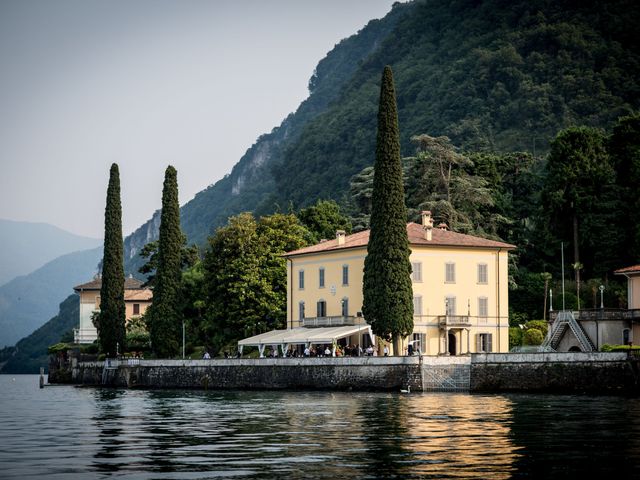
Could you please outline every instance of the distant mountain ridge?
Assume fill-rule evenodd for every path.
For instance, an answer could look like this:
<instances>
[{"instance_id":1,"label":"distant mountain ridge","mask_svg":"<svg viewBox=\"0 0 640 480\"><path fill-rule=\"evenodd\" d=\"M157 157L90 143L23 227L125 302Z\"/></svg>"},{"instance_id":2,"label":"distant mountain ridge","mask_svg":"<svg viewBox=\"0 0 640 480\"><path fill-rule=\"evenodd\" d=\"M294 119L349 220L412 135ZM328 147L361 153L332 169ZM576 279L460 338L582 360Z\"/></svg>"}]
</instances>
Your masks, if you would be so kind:
<instances>
[{"instance_id":1,"label":"distant mountain ridge","mask_svg":"<svg viewBox=\"0 0 640 480\"><path fill-rule=\"evenodd\" d=\"M39 368L44 367L48 372L48 357L47 350L49 346L59 342L64 335L77 325L79 316L79 298L78 294L71 294L59 306L59 313L28 336L19 341L14 347L7 347L0 350L0 373L7 374L35 374L39 372Z\"/></svg>"},{"instance_id":2,"label":"distant mountain ridge","mask_svg":"<svg viewBox=\"0 0 640 480\"><path fill-rule=\"evenodd\" d=\"M22 222L0 219L0 287L17 276L29 274L45 264L63 255L73 252L94 248L101 244L101 240L76 235L49 224L43 223Z\"/></svg>"},{"instance_id":3,"label":"distant mountain ridge","mask_svg":"<svg viewBox=\"0 0 640 480\"><path fill-rule=\"evenodd\" d=\"M0 287L0 348L13 345L22 338L28 335L41 326L49 319L56 314L58 306L67 296L73 293L73 286L91 279L97 272L97 266L102 256L102 246L94 249L71 253L60 257L48 263L28 275L18 277Z\"/></svg>"}]
</instances>

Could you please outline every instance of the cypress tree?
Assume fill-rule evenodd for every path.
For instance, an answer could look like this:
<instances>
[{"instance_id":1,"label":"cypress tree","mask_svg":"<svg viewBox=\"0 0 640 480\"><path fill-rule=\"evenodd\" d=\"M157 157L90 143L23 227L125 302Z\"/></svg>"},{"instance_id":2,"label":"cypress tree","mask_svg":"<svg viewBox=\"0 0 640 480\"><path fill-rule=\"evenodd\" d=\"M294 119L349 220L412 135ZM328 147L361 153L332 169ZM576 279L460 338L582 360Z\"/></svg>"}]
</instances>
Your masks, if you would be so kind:
<instances>
[{"instance_id":1,"label":"cypress tree","mask_svg":"<svg viewBox=\"0 0 640 480\"><path fill-rule=\"evenodd\" d=\"M125 350L125 317L124 286L123 245L119 172L118 165L114 163L111 167L107 195L105 213L105 226L100 307L97 324L98 338L101 350L108 356L112 357Z\"/></svg>"},{"instance_id":2,"label":"cypress tree","mask_svg":"<svg viewBox=\"0 0 640 480\"><path fill-rule=\"evenodd\" d=\"M370 235L364 267L363 297L363 313L374 334L388 340L392 338L394 346L394 354L400 354L400 340L413 331L413 296L411 278L410 252L406 227L407 214L404 199L403 174L401 160L397 110L392 72L390 66L385 66L382 79L378 116L378 125L370 227Z\"/></svg>"},{"instance_id":3,"label":"cypress tree","mask_svg":"<svg viewBox=\"0 0 640 480\"><path fill-rule=\"evenodd\" d=\"M180 228L180 219L178 195L177 174L175 167L169 166L166 170L163 188L162 201L161 221L159 231L158 254L158 263L153 294L153 303L150 308L149 321L150 336L153 352L159 357L173 357L180 351L181 339L181 318L179 308L179 294L181 282L181 248L183 241L183 235Z\"/></svg>"}]
</instances>

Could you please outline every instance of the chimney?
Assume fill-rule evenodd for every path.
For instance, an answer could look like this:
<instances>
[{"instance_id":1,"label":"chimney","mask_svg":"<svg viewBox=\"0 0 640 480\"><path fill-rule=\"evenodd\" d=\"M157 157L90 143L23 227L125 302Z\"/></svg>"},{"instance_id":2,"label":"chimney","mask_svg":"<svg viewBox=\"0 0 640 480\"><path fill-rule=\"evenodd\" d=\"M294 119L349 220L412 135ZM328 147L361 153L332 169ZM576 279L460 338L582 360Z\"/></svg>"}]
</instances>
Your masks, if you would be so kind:
<instances>
[{"instance_id":1,"label":"chimney","mask_svg":"<svg viewBox=\"0 0 640 480\"><path fill-rule=\"evenodd\" d=\"M431 211L421 211L422 220L422 224L424 231L426 241L431 241L432 239L433 220L431 217Z\"/></svg>"},{"instance_id":2,"label":"chimney","mask_svg":"<svg viewBox=\"0 0 640 480\"><path fill-rule=\"evenodd\" d=\"M438 225L438 229L441 230L445 231L448 230L448 227L446 223L443 222Z\"/></svg>"},{"instance_id":3,"label":"chimney","mask_svg":"<svg viewBox=\"0 0 640 480\"><path fill-rule=\"evenodd\" d=\"M346 232L343 230L337 230L336 233L337 244L338 246L343 245L345 244Z\"/></svg>"}]
</instances>

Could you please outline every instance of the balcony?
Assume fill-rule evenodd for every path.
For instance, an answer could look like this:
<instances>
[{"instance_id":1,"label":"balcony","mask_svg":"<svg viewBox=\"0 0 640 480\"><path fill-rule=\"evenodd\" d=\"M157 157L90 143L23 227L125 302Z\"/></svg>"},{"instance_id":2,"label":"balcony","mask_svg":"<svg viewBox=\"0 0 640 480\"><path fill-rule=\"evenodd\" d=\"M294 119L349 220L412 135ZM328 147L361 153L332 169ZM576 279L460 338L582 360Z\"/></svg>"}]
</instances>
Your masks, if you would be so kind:
<instances>
[{"instance_id":1,"label":"balcony","mask_svg":"<svg viewBox=\"0 0 640 480\"><path fill-rule=\"evenodd\" d=\"M311 317L305 318L300 321L300 326L309 328L320 327L348 326L361 325L366 325L366 322L363 317L345 316L329 316L327 317Z\"/></svg>"},{"instance_id":2,"label":"balcony","mask_svg":"<svg viewBox=\"0 0 640 480\"><path fill-rule=\"evenodd\" d=\"M471 327L471 320L469 316L465 315L445 315L443 316L439 316L437 317L439 325L442 327Z\"/></svg>"}]
</instances>

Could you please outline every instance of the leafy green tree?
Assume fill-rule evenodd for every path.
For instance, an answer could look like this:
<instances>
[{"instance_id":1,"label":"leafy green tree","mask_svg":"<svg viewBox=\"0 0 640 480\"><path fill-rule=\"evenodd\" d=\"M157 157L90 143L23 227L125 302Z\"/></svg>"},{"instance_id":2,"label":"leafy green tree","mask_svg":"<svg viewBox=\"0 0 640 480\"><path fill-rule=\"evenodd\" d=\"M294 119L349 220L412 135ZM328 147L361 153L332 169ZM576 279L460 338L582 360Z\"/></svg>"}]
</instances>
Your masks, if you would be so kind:
<instances>
[{"instance_id":1,"label":"leafy green tree","mask_svg":"<svg viewBox=\"0 0 640 480\"><path fill-rule=\"evenodd\" d=\"M363 301L363 313L373 332L380 337L393 340L395 354L399 354L401 339L413 332L413 296L410 276L411 272L410 253L406 228L407 211L404 202L403 174L401 159L397 111L392 72L390 67L386 66L383 73L380 94L374 181L372 199L371 230L364 267Z\"/></svg>"},{"instance_id":2,"label":"leafy green tree","mask_svg":"<svg viewBox=\"0 0 640 480\"><path fill-rule=\"evenodd\" d=\"M298 217L301 223L308 229L312 236L311 243L316 243L323 239L331 239L335 237L337 230L344 230L348 235L351 231L351 223L347 217L342 214L339 206L334 200L318 200L315 205L300 210Z\"/></svg>"},{"instance_id":3,"label":"leafy green tree","mask_svg":"<svg viewBox=\"0 0 640 480\"><path fill-rule=\"evenodd\" d=\"M482 229L481 224L489 225L488 214L482 215L480 207L493 206L493 200L484 177L470 174L473 163L468 156L458 152L447 137L434 137L424 134L411 138L418 146L418 155L407 160L407 196L417 209L417 213L421 210L431 210L436 222L445 222L452 230L467 233L474 233ZM497 228L492 228L494 235Z\"/></svg>"},{"instance_id":4,"label":"leafy green tree","mask_svg":"<svg viewBox=\"0 0 640 480\"><path fill-rule=\"evenodd\" d=\"M158 247L158 258L153 298L153 302L147 312L152 349L157 356L166 358L175 356L179 352L181 341L181 317L179 305L183 235L180 229L180 217L178 195L177 172L174 167L170 166L166 168L162 199L162 208Z\"/></svg>"},{"instance_id":5,"label":"leafy green tree","mask_svg":"<svg viewBox=\"0 0 640 480\"><path fill-rule=\"evenodd\" d=\"M264 217L257 221L251 213L244 213L230 218L227 225L218 229L210 239L204 262L205 281L207 288L207 307L204 331L216 350L230 341L283 326L286 316L286 262L281 254L305 246L310 235L294 215L276 214Z\"/></svg>"},{"instance_id":6,"label":"leafy green tree","mask_svg":"<svg viewBox=\"0 0 640 480\"><path fill-rule=\"evenodd\" d=\"M115 356L118 352L125 352L125 317L124 287L123 240L122 231L119 169L116 163L111 165L105 212L105 229L102 268L102 281L100 295L100 311L97 317L97 326L98 338L101 350L108 356Z\"/></svg>"}]
</instances>

